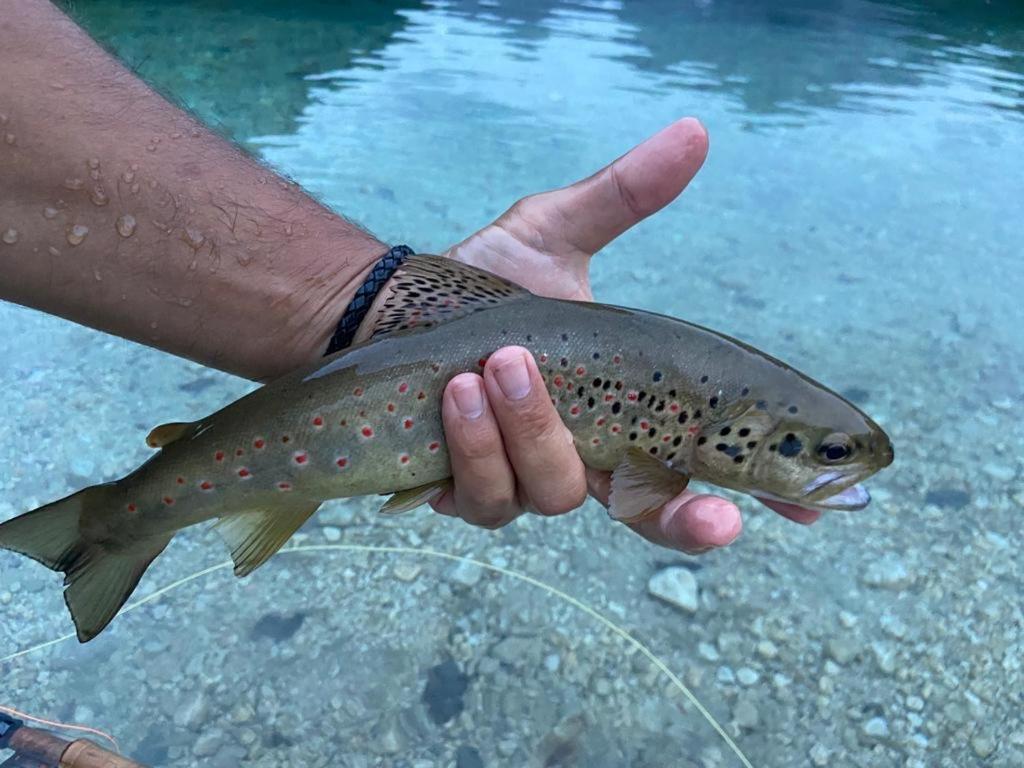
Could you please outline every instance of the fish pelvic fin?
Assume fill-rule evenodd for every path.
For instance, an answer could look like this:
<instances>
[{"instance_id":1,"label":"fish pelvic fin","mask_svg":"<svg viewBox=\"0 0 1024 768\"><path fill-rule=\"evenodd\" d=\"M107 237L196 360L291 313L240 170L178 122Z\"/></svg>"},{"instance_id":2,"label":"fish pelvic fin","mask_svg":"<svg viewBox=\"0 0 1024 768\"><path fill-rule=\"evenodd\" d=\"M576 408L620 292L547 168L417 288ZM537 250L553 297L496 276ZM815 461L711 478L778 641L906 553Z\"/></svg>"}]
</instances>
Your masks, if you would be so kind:
<instances>
[{"instance_id":1,"label":"fish pelvic fin","mask_svg":"<svg viewBox=\"0 0 1024 768\"><path fill-rule=\"evenodd\" d=\"M609 516L625 524L638 522L654 514L667 502L683 491L689 482L689 477L673 469L644 451L635 448L629 450L612 473L609 501Z\"/></svg>"},{"instance_id":2,"label":"fish pelvic fin","mask_svg":"<svg viewBox=\"0 0 1024 768\"><path fill-rule=\"evenodd\" d=\"M65 574L65 601L74 622L78 639L83 643L92 639L106 627L131 595L145 570L167 545L171 536L147 539L127 548L91 539L89 532L97 527L89 523L119 503L120 492L113 483L86 488L70 496L0 524L0 547L28 556L51 569Z\"/></svg>"},{"instance_id":3,"label":"fish pelvic fin","mask_svg":"<svg viewBox=\"0 0 1024 768\"><path fill-rule=\"evenodd\" d=\"M390 515L396 515L411 511L423 504L433 501L453 486L451 478L444 479L395 493L379 509L379 514Z\"/></svg>"},{"instance_id":4,"label":"fish pelvic fin","mask_svg":"<svg viewBox=\"0 0 1024 768\"><path fill-rule=\"evenodd\" d=\"M199 426L196 422L173 422L160 425L152 429L146 439L147 445L151 448L162 448L184 437L193 435Z\"/></svg>"},{"instance_id":5,"label":"fish pelvic fin","mask_svg":"<svg viewBox=\"0 0 1024 768\"><path fill-rule=\"evenodd\" d=\"M506 302L533 296L528 290L510 281L484 270L444 257L429 255L411 256L398 268L385 288L378 295L355 337L354 342L376 339L394 332L416 328L429 328Z\"/></svg>"},{"instance_id":6,"label":"fish pelvic fin","mask_svg":"<svg viewBox=\"0 0 1024 768\"><path fill-rule=\"evenodd\" d=\"M320 506L320 501L311 502L302 500L283 508L251 510L222 517L216 524L216 529L230 550L236 576L241 577L248 575L274 555Z\"/></svg>"}]
</instances>

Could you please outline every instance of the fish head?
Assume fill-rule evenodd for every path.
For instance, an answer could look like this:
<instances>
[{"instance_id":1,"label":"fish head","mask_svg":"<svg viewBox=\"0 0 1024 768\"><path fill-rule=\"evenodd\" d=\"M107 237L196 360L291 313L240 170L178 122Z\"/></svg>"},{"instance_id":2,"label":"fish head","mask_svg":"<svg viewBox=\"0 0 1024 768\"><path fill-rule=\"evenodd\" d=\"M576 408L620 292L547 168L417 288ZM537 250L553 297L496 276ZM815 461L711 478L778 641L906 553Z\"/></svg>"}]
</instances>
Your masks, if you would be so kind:
<instances>
[{"instance_id":1,"label":"fish head","mask_svg":"<svg viewBox=\"0 0 1024 768\"><path fill-rule=\"evenodd\" d=\"M696 442L692 465L694 477L764 499L792 504L809 509L861 509L870 502L870 496L860 482L892 463L894 456L893 447L886 433L864 413L835 393L818 386L795 406L792 398L777 399L778 405L773 408L766 399L737 403L732 409L724 409L721 418L705 426Z\"/></svg>"}]
</instances>

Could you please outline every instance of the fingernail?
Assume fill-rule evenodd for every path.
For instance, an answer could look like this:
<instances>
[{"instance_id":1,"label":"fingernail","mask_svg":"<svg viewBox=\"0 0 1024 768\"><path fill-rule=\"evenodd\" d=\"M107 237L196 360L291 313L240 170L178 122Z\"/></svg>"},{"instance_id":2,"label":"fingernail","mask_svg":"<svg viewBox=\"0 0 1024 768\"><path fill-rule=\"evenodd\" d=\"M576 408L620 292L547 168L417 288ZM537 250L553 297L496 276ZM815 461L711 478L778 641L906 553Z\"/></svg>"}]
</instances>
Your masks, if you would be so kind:
<instances>
[{"instance_id":1,"label":"fingernail","mask_svg":"<svg viewBox=\"0 0 1024 768\"><path fill-rule=\"evenodd\" d=\"M531 387L530 376L525 357L521 355L503 364L494 371L497 382L505 397L511 400L520 400L529 394Z\"/></svg>"},{"instance_id":2,"label":"fingernail","mask_svg":"<svg viewBox=\"0 0 1024 768\"><path fill-rule=\"evenodd\" d=\"M468 381L460 382L453 388L452 396L461 415L471 419L477 419L483 412L484 408L483 393L480 381L476 378Z\"/></svg>"}]
</instances>

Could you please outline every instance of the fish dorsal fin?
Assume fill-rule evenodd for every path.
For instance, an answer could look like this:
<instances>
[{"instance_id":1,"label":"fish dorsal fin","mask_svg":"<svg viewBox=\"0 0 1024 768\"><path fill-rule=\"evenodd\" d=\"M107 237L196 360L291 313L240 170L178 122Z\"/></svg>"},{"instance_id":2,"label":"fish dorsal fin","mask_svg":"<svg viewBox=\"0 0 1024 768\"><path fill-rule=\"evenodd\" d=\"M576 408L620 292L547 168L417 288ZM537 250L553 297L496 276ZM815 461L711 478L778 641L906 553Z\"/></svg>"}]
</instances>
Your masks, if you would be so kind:
<instances>
[{"instance_id":1,"label":"fish dorsal fin","mask_svg":"<svg viewBox=\"0 0 1024 768\"><path fill-rule=\"evenodd\" d=\"M193 432L198 425L193 422L173 422L160 425L152 429L146 439L147 445L152 448L162 448L172 443Z\"/></svg>"},{"instance_id":2,"label":"fish dorsal fin","mask_svg":"<svg viewBox=\"0 0 1024 768\"><path fill-rule=\"evenodd\" d=\"M683 491L689 482L689 477L670 468L661 461L639 449L633 448L628 451L612 474L609 502L609 513L612 518L625 523L637 522L653 514L664 504Z\"/></svg>"},{"instance_id":3,"label":"fish dorsal fin","mask_svg":"<svg viewBox=\"0 0 1024 768\"><path fill-rule=\"evenodd\" d=\"M286 542L319 507L320 502L298 501L288 506L265 510L254 510L221 517L215 527L230 550L233 561L235 575L241 577L247 575L260 566L283 546Z\"/></svg>"},{"instance_id":4,"label":"fish dorsal fin","mask_svg":"<svg viewBox=\"0 0 1024 768\"><path fill-rule=\"evenodd\" d=\"M396 270L387 287L379 293L354 339L355 342L378 338L393 332L413 328L428 328L509 301L532 296L530 292L517 284L479 268L464 264L449 258L431 255L417 255L409 258Z\"/></svg>"}]
</instances>

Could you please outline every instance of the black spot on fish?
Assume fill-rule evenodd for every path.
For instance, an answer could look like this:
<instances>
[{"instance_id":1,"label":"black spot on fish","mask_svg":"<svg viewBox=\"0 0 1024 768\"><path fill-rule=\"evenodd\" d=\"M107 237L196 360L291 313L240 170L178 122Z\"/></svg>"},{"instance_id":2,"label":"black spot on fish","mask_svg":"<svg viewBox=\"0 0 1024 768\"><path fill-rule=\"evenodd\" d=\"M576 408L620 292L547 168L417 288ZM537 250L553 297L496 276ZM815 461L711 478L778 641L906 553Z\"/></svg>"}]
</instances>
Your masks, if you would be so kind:
<instances>
[{"instance_id":1,"label":"black spot on fish","mask_svg":"<svg viewBox=\"0 0 1024 768\"><path fill-rule=\"evenodd\" d=\"M697 440L698 445L703 445L707 442L707 438L703 436L702 436Z\"/></svg>"},{"instance_id":2,"label":"black spot on fish","mask_svg":"<svg viewBox=\"0 0 1024 768\"><path fill-rule=\"evenodd\" d=\"M577 392L577 396L581 398L582 398L585 392L585 387L581 385L581 386L578 387Z\"/></svg>"},{"instance_id":3,"label":"black spot on fish","mask_svg":"<svg viewBox=\"0 0 1024 768\"><path fill-rule=\"evenodd\" d=\"M677 396L677 392L675 389L671 389L668 393L669 397L673 397L673 398Z\"/></svg>"},{"instance_id":4,"label":"black spot on fish","mask_svg":"<svg viewBox=\"0 0 1024 768\"><path fill-rule=\"evenodd\" d=\"M750 391L749 387L743 387L741 390L741 396L745 396L749 395Z\"/></svg>"},{"instance_id":5,"label":"black spot on fish","mask_svg":"<svg viewBox=\"0 0 1024 768\"><path fill-rule=\"evenodd\" d=\"M731 427L727 426L721 429L719 433L722 436L727 436L731 431Z\"/></svg>"},{"instance_id":6,"label":"black spot on fish","mask_svg":"<svg viewBox=\"0 0 1024 768\"><path fill-rule=\"evenodd\" d=\"M604 380L602 387L602 389L608 391L606 390L610 389L612 383L610 379L608 380Z\"/></svg>"},{"instance_id":7,"label":"black spot on fish","mask_svg":"<svg viewBox=\"0 0 1024 768\"><path fill-rule=\"evenodd\" d=\"M742 455L736 455L733 459L734 463L739 464L743 462L744 458Z\"/></svg>"},{"instance_id":8,"label":"black spot on fish","mask_svg":"<svg viewBox=\"0 0 1024 768\"><path fill-rule=\"evenodd\" d=\"M596 388L596 387L600 387L601 383L601 379L599 378L595 378L592 383L592 386Z\"/></svg>"},{"instance_id":9,"label":"black spot on fish","mask_svg":"<svg viewBox=\"0 0 1024 768\"><path fill-rule=\"evenodd\" d=\"M802 450L803 446L801 441L792 433L788 433L784 441L780 443L778 448L780 455L788 457L793 457L798 455Z\"/></svg>"},{"instance_id":10,"label":"black spot on fish","mask_svg":"<svg viewBox=\"0 0 1024 768\"><path fill-rule=\"evenodd\" d=\"M666 457L666 459L670 461L675 457L676 453L677 452L670 452Z\"/></svg>"},{"instance_id":11,"label":"black spot on fish","mask_svg":"<svg viewBox=\"0 0 1024 768\"><path fill-rule=\"evenodd\" d=\"M700 379L700 383L707 383L709 377L707 375L703 375Z\"/></svg>"},{"instance_id":12,"label":"black spot on fish","mask_svg":"<svg viewBox=\"0 0 1024 768\"><path fill-rule=\"evenodd\" d=\"M647 396L647 395L646 391L641 390L638 394L638 402L640 402L644 400Z\"/></svg>"},{"instance_id":13,"label":"black spot on fish","mask_svg":"<svg viewBox=\"0 0 1024 768\"><path fill-rule=\"evenodd\" d=\"M637 439L637 433L635 432L630 432L628 438L632 441Z\"/></svg>"},{"instance_id":14,"label":"black spot on fish","mask_svg":"<svg viewBox=\"0 0 1024 768\"><path fill-rule=\"evenodd\" d=\"M664 411L665 407L665 401L661 400L655 408L655 412L660 412Z\"/></svg>"},{"instance_id":15,"label":"black spot on fish","mask_svg":"<svg viewBox=\"0 0 1024 768\"><path fill-rule=\"evenodd\" d=\"M532 334L527 334L526 338L527 342L532 342Z\"/></svg>"},{"instance_id":16,"label":"black spot on fish","mask_svg":"<svg viewBox=\"0 0 1024 768\"><path fill-rule=\"evenodd\" d=\"M649 453L653 455L657 455L658 451L658 447L657 446L653 446L649 449Z\"/></svg>"},{"instance_id":17,"label":"black spot on fish","mask_svg":"<svg viewBox=\"0 0 1024 768\"><path fill-rule=\"evenodd\" d=\"M560 358L560 363L563 368L567 368L569 363L568 359L564 357Z\"/></svg>"},{"instance_id":18,"label":"black spot on fish","mask_svg":"<svg viewBox=\"0 0 1024 768\"><path fill-rule=\"evenodd\" d=\"M599 360L600 358L600 353L595 351L592 355L592 359L595 360Z\"/></svg>"},{"instance_id":19,"label":"black spot on fish","mask_svg":"<svg viewBox=\"0 0 1024 768\"><path fill-rule=\"evenodd\" d=\"M677 446L677 447L681 444L682 438L681 436L676 436L673 440L672 442L673 446Z\"/></svg>"},{"instance_id":20,"label":"black spot on fish","mask_svg":"<svg viewBox=\"0 0 1024 768\"><path fill-rule=\"evenodd\" d=\"M701 409L697 409L692 416L696 419L700 419L702 415L702 413Z\"/></svg>"},{"instance_id":21,"label":"black spot on fish","mask_svg":"<svg viewBox=\"0 0 1024 768\"><path fill-rule=\"evenodd\" d=\"M652 378L654 382L658 382L662 380L663 374L659 371L655 371L653 374Z\"/></svg>"},{"instance_id":22,"label":"black spot on fish","mask_svg":"<svg viewBox=\"0 0 1024 768\"><path fill-rule=\"evenodd\" d=\"M683 424L689 419L688 414L685 410L679 413L677 419L678 423Z\"/></svg>"},{"instance_id":23,"label":"black spot on fish","mask_svg":"<svg viewBox=\"0 0 1024 768\"><path fill-rule=\"evenodd\" d=\"M655 427L651 427L648 431L648 435L649 437L653 437L657 434L657 430Z\"/></svg>"},{"instance_id":24,"label":"black spot on fish","mask_svg":"<svg viewBox=\"0 0 1024 768\"><path fill-rule=\"evenodd\" d=\"M787 410L790 414L794 414L798 413L798 407L794 405L790 405Z\"/></svg>"},{"instance_id":25,"label":"black spot on fish","mask_svg":"<svg viewBox=\"0 0 1024 768\"><path fill-rule=\"evenodd\" d=\"M656 400L656 395L651 394L649 398L647 404L647 408L651 408L653 404Z\"/></svg>"},{"instance_id":26,"label":"black spot on fish","mask_svg":"<svg viewBox=\"0 0 1024 768\"><path fill-rule=\"evenodd\" d=\"M712 409L717 407L719 400L717 396L712 396L709 400L709 405Z\"/></svg>"},{"instance_id":27,"label":"black spot on fish","mask_svg":"<svg viewBox=\"0 0 1024 768\"><path fill-rule=\"evenodd\" d=\"M755 407L759 410L767 410L767 402L764 400L759 400L755 402Z\"/></svg>"},{"instance_id":28,"label":"black spot on fish","mask_svg":"<svg viewBox=\"0 0 1024 768\"><path fill-rule=\"evenodd\" d=\"M758 443L756 442L758 441L748 441L746 445L748 449L752 449L756 447Z\"/></svg>"},{"instance_id":29,"label":"black spot on fish","mask_svg":"<svg viewBox=\"0 0 1024 768\"><path fill-rule=\"evenodd\" d=\"M591 397L589 397L587 403L589 408L593 408L595 405L595 398Z\"/></svg>"},{"instance_id":30,"label":"black spot on fish","mask_svg":"<svg viewBox=\"0 0 1024 768\"><path fill-rule=\"evenodd\" d=\"M718 443L715 447L717 451L724 452L729 448L728 444L724 443Z\"/></svg>"},{"instance_id":31,"label":"black spot on fish","mask_svg":"<svg viewBox=\"0 0 1024 768\"><path fill-rule=\"evenodd\" d=\"M741 428L738 432L739 437L745 437L749 435L750 433L750 429L745 427Z\"/></svg>"},{"instance_id":32,"label":"black spot on fish","mask_svg":"<svg viewBox=\"0 0 1024 768\"><path fill-rule=\"evenodd\" d=\"M774 443L769 445L769 451L774 452L775 452L777 448L777 444Z\"/></svg>"},{"instance_id":33,"label":"black spot on fish","mask_svg":"<svg viewBox=\"0 0 1024 768\"><path fill-rule=\"evenodd\" d=\"M564 341L568 341L568 335L564 333L562 334L561 335L561 339Z\"/></svg>"},{"instance_id":34,"label":"black spot on fish","mask_svg":"<svg viewBox=\"0 0 1024 768\"><path fill-rule=\"evenodd\" d=\"M613 414L618 414L621 410L621 404L619 401L615 401L611 406L611 410Z\"/></svg>"}]
</instances>

